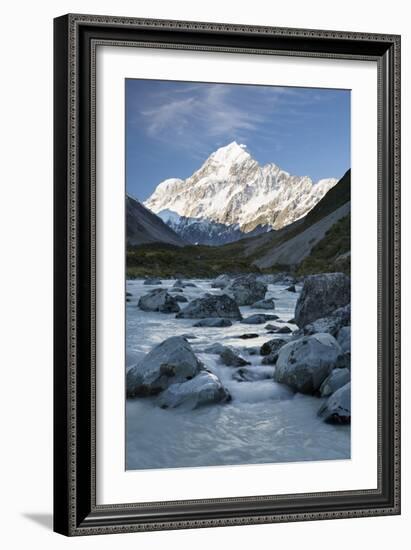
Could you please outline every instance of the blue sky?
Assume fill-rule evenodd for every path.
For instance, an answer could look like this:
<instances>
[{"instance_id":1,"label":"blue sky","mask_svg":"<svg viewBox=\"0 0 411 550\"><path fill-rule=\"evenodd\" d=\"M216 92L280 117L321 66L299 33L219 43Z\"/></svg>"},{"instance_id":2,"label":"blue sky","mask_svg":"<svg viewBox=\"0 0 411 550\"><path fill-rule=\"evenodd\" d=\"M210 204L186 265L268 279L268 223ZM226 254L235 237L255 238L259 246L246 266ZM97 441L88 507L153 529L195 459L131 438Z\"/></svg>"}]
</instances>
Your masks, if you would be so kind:
<instances>
[{"instance_id":1,"label":"blue sky","mask_svg":"<svg viewBox=\"0 0 411 550\"><path fill-rule=\"evenodd\" d=\"M141 200L147 199L160 182L171 177L186 178L199 168L213 151L233 141L247 145L248 152L261 164L274 163L295 176L309 175L314 181L328 177L341 177L350 166L350 92L346 90L203 83L126 79L126 179L127 191Z\"/></svg>"}]
</instances>

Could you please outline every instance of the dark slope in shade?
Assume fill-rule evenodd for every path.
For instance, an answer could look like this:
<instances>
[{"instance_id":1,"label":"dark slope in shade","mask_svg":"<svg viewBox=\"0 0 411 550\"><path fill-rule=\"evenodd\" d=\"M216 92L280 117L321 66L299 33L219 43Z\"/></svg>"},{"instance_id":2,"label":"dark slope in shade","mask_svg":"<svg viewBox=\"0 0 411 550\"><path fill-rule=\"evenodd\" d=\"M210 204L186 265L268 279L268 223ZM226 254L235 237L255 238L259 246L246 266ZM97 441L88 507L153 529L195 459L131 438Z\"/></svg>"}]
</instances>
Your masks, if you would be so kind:
<instances>
[{"instance_id":1,"label":"dark slope in shade","mask_svg":"<svg viewBox=\"0 0 411 550\"><path fill-rule=\"evenodd\" d=\"M169 244L181 247L186 245L187 243L156 215L150 211L139 202L131 197L127 195L126 200L126 236L127 244L132 246L151 243L162 243Z\"/></svg>"}]
</instances>

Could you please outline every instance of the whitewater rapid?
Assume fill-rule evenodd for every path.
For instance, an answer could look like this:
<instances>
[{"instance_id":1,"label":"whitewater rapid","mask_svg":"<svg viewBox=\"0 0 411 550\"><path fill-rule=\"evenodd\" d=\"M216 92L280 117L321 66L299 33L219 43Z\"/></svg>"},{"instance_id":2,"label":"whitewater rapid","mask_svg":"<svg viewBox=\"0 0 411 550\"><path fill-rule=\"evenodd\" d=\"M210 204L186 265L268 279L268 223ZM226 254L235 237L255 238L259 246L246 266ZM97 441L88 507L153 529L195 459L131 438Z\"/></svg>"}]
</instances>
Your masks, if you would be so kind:
<instances>
[{"instance_id":1,"label":"whitewater rapid","mask_svg":"<svg viewBox=\"0 0 411 550\"><path fill-rule=\"evenodd\" d=\"M139 398L126 400L126 469L139 469L268 463L315 460L350 459L350 427L326 424L317 415L322 399L293 393L287 387L272 380L241 382L232 379L235 368L222 365L217 355L203 353L204 349L215 343L231 346L253 365L261 365L262 356L256 353L263 343L277 336L268 334L264 326L247 324L234 321L231 327L218 328L194 327L195 319L175 319L175 314L144 312L137 307L138 298L154 287L144 285L142 280L128 280L126 289L132 295L127 303L126 336L126 368L133 366L156 345L170 336L183 335L196 336L189 339L193 350L207 368L218 376L232 396L232 402L225 404L217 404L193 410L171 409L164 410L155 405L155 398ZM286 322L293 318L298 293L288 292L285 285L268 285L267 298L275 298L275 310L258 310L248 306L240 307L243 317L256 313L274 313L293 330L296 326ZM218 294L224 291L211 288L211 281L192 279L197 287L186 287L183 294L190 300L201 296L206 292ZM257 338L243 340L239 336L248 333L258 334ZM162 281L162 288L171 288L175 279ZM262 366L267 372L274 373L275 367Z\"/></svg>"}]
</instances>

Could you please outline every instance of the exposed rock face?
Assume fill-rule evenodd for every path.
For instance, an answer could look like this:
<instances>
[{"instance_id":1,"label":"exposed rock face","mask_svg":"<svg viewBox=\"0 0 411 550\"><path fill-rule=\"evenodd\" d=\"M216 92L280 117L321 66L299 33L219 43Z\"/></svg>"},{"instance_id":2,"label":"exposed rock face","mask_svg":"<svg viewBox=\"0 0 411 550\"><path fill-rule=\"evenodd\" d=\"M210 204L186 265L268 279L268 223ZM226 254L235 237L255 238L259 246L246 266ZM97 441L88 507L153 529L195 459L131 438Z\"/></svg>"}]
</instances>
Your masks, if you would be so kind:
<instances>
[{"instance_id":1,"label":"exposed rock face","mask_svg":"<svg viewBox=\"0 0 411 550\"><path fill-rule=\"evenodd\" d=\"M329 334L322 333L302 338L290 342L281 348L278 354L278 359L276 365L275 380L280 383L284 383L299 392L311 394L318 390L325 379L337 365L338 358L341 354L341 349L337 341Z\"/></svg>"},{"instance_id":2,"label":"exposed rock face","mask_svg":"<svg viewBox=\"0 0 411 550\"><path fill-rule=\"evenodd\" d=\"M349 303L347 305L339 308L332 312L329 316L320 318L305 326L303 329L304 334L312 334L320 332L328 332L335 337L342 327L347 327L351 322L351 307Z\"/></svg>"},{"instance_id":3,"label":"exposed rock face","mask_svg":"<svg viewBox=\"0 0 411 550\"><path fill-rule=\"evenodd\" d=\"M265 380L273 378L274 368L272 367L241 367L236 370L233 374L232 378L240 382L249 382Z\"/></svg>"},{"instance_id":4,"label":"exposed rock face","mask_svg":"<svg viewBox=\"0 0 411 550\"><path fill-rule=\"evenodd\" d=\"M350 382L350 371L346 368L336 368L331 372L329 376L325 379L320 388L320 393L322 397L328 397L341 387Z\"/></svg>"},{"instance_id":5,"label":"exposed rock face","mask_svg":"<svg viewBox=\"0 0 411 550\"><path fill-rule=\"evenodd\" d=\"M260 300L251 305L253 306L251 307L258 309L271 310L275 309L275 304L273 299L263 299L265 300Z\"/></svg>"},{"instance_id":6,"label":"exposed rock face","mask_svg":"<svg viewBox=\"0 0 411 550\"><path fill-rule=\"evenodd\" d=\"M174 296L173 295L174 300L179 303L187 303L188 301L188 299L184 296L178 295L178 294Z\"/></svg>"},{"instance_id":7,"label":"exposed rock face","mask_svg":"<svg viewBox=\"0 0 411 550\"><path fill-rule=\"evenodd\" d=\"M227 346L224 350L219 353L220 357L222 361L226 366L235 367L240 367L245 366L251 364L245 360L230 349Z\"/></svg>"},{"instance_id":8,"label":"exposed rock face","mask_svg":"<svg viewBox=\"0 0 411 550\"><path fill-rule=\"evenodd\" d=\"M236 278L227 289L228 293L233 296L237 304L241 306L247 305L251 305L257 301L264 300L267 289L267 285L257 280L254 275L250 274L251 275L241 276Z\"/></svg>"},{"instance_id":9,"label":"exposed rock face","mask_svg":"<svg viewBox=\"0 0 411 550\"><path fill-rule=\"evenodd\" d=\"M242 320L241 323L246 324L262 324L270 320L274 320L279 318L275 315L265 314L254 314L252 315L247 317Z\"/></svg>"},{"instance_id":10,"label":"exposed rock face","mask_svg":"<svg viewBox=\"0 0 411 550\"><path fill-rule=\"evenodd\" d=\"M163 181L145 203L153 212L160 213L165 209L184 217L205 219L224 224L238 224L241 230L247 232L262 224L267 224L276 229L285 226L302 217L338 182L334 179L325 179L315 183L308 177L293 176L273 164L261 166L250 155L243 145L233 142L214 152L195 173L185 180L173 178Z\"/></svg>"},{"instance_id":11,"label":"exposed rock face","mask_svg":"<svg viewBox=\"0 0 411 550\"><path fill-rule=\"evenodd\" d=\"M190 345L184 337L170 337L155 347L136 365L129 369L127 373L126 383L127 395L129 397L154 395L169 387L172 384L184 382L194 377L203 369L203 365L194 354Z\"/></svg>"},{"instance_id":12,"label":"exposed rock face","mask_svg":"<svg viewBox=\"0 0 411 550\"><path fill-rule=\"evenodd\" d=\"M189 409L194 409L205 405L222 402L230 400L230 394L223 386L217 376L207 371L203 371L190 380L180 383L173 384L159 396L157 402L160 407L165 409L170 408L183 407Z\"/></svg>"},{"instance_id":13,"label":"exposed rock face","mask_svg":"<svg viewBox=\"0 0 411 550\"><path fill-rule=\"evenodd\" d=\"M222 318L207 318L199 321L194 324L193 327L227 327L232 326L232 322L228 319Z\"/></svg>"},{"instance_id":14,"label":"exposed rock face","mask_svg":"<svg viewBox=\"0 0 411 550\"><path fill-rule=\"evenodd\" d=\"M181 312L177 314L176 318L195 318L199 319L212 318L225 318L241 320L242 316L237 304L232 298L225 294L218 296L208 294L203 297L191 301Z\"/></svg>"},{"instance_id":15,"label":"exposed rock face","mask_svg":"<svg viewBox=\"0 0 411 550\"><path fill-rule=\"evenodd\" d=\"M329 315L338 308L347 305L350 301L350 280L344 273L329 273L309 276L305 279L302 291L297 301L295 312L295 317L296 323L299 327L303 327L316 320Z\"/></svg>"},{"instance_id":16,"label":"exposed rock face","mask_svg":"<svg viewBox=\"0 0 411 550\"><path fill-rule=\"evenodd\" d=\"M351 420L351 383L349 382L334 392L320 408L317 415L321 416L326 422L341 424L348 424Z\"/></svg>"},{"instance_id":17,"label":"exposed rock face","mask_svg":"<svg viewBox=\"0 0 411 550\"><path fill-rule=\"evenodd\" d=\"M224 274L223 274L219 276L212 282L211 287L214 288L218 288L223 289L230 284L230 279L228 275Z\"/></svg>"},{"instance_id":18,"label":"exposed rock face","mask_svg":"<svg viewBox=\"0 0 411 550\"><path fill-rule=\"evenodd\" d=\"M288 341L282 338L274 338L263 344L260 349L260 354L264 356L266 356L276 352L283 346L284 346L287 342Z\"/></svg>"},{"instance_id":19,"label":"exposed rock face","mask_svg":"<svg viewBox=\"0 0 411 550\"><path fill-rule=\"evenodd\" d=\"M149 311L167 313L172 313L179 312L180 308L178 304L176 299L172 296L164 289L154 289L147 294L148 295L141 296L138 302L138 307L144 311Z\"/></svg>"}]
</instances>

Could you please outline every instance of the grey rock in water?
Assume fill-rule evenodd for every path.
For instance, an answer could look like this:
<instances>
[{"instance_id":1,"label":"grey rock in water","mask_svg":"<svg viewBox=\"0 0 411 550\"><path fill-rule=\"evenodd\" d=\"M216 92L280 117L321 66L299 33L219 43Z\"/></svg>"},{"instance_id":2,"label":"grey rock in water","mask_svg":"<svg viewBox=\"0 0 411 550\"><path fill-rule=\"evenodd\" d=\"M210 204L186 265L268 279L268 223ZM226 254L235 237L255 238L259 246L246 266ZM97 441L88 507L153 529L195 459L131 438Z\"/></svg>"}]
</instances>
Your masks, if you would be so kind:
<instances>
[{"instance_id":1,"label":"grey rock in water","mask_svg":"<svg viewBox=\"0 0 411 550\"><path fill-rule=\"evenodd\" d=\"M272 324L268 324L264 327L270 332L268 333L284 334L288 334L292 333L292 330L287 326L282 326L280 327Z\"/></svg>"},{"instance_id":2,"label":"grey rock in water","mask_svg":"<svg viewBox=\"0 0 411 550\"><path fill-rule=\"evenodd\" d=\"M211 284L211 288L216 288L223 289L230 284L230 279L228 275L224 274L223 275L219 275Z\"/></svg>"},{"instance_id":3,"label":"grey rock in water","mask_svg":"<svg viewBox=\"0 0 411 550\"><path fill-rule=\"evenodd\" d=\"M323 418L326 422L338 424L349 424L351 421L351 383L349 382L332 394L325 403L323 403L318 412L318 415Z\"/></svg>"},{"instance_id":4,"label":"grey rock in water","mask_svg":"<svg viewBox=\"0 0 411 550\"><path fill-rule=\"evenodd\" d=\"M268 355L263 357L262 361L262 365L276 365L278 358L278 352L273 352Z\"/></svg>"},{"instance_id":5,"label":"grey rock in water","mask_svg":"<svg viewBox=\"0 0 411 550\"><path fill-rule=\"evenodd\" d=\"M227 327L232 326L232 323L230 319L222 318L207 318L199 321L194 324L193 327Z\"/></svg>"},{"instance_id":6,"label":"grey rock in water","mask_svg":"<svg viewBox=\"0 0 411 550\"><path fill-rule=\"evenodd\" d=\"M350 303L335 310L329 315L316 320L303 327L303 332L308 335L326 331L336 337L341 328L350 325L351 321L351 308Z\"/></svg>"},{"instance_id":7,"label":"grey rock in water","mask_svg":"<svg viewBox=\"0 0 411 550\"><path fill-rule=\"evenodd\" d=\"M157 404L163 409L181 407L192 410L201 406L228 401L230 400L230 394L223 386L217 376L207 371L203 371L197 375L192 379L185 382L173 384L160 395L157 400Z\"/></svg>"},{"instance_id":8,"label":"grey rock in water","mask_svg":"<svg viewBox=\"0 0 411 550\"><path fill-rule=\"evenodd\" d=\"M173 296L174 300L179 303L188 303L188 299L184 296L178 294L175 296Z\"/></svg>"},{"instance_id":9,"label":"grey rock in water","mask_svg":"<svg viewBox=\"0 0 411 550\"><path fill-rule=\"evenodd\" d=\"M287 291L295 293L296 292L296 288L295 285L292 285L288 287L287 286L286 291Z\"/></svg>"},{"instance_id":10,"label":"grey rock in water","mask_svg":"<svg viewBox=\"0 0 411 550\"><path fill-rule=\"evenodd\" d=\"M285 345L288 341L282 338L275 338L266 342L261 346L260 350L260 354L264 356L266 356L278 351L281 347Z\"/></svg>"},{"instance_id":11,"label":"grey rock in water","mask_svg":"<svg viewBox=\"0 0 411 550\"><path fill-rule=\"evenodd\" d=\"M180 311L180 308L175 298L168 293L166 289L154 289L147 294L148 295L141 296L138 302L138 306L141 310L146 311L158 312L167 313L175 313Z\"/></svg>"},{"instance_id":12,"label":"grey rock in water","mask_svg":"<svg viewBox=\"0 0 411 550\"><path fill-rule=\"evenodd\" d=\"M270 299L266 299L260 300L251 305L253 306L251 307L258 309L271 310L275 309L275 305L274 301L271 297Z\"/></svg>"},{"instance_id":13,"label":"grey rock in water","mask_svg":"<svg viewBox=\"0 0 411 550\"><path fill-rule=\"evenodd\" d=\"M126 382L127 396L131 397L155 395L167 388L172 384L184 382L194 377L203 369L203 365L198 359L194 353L188 341L184 337L176 336L167 339L155 347L137 364L129 369L127 373Z\"/></svg>"},{"instance_id":14,"label":"grey rock in water","mask_svg":"<svg viewBox=\"0 0 411 550\"><path fill-rule=\"evenodd\" d=\"M241 320L241 323L246 324L262 324L270 320L274 320L279 318L275 315L265 314L261 314L263 313L259 314L254 314L247 317Z\"/></svg>"},{"instance_id":15,"label":"grey rock in water","mask_svg":"<svg viewBox=\"0 0 411 550\"><path fill-rule=\"evenodd\" d=\"M219 353L221 359L224 365L232 367L240 367L252 364L245 360L229 348L227 346L224 350Z\"/></svg>"},{"instance_id":16,"label":"grey rock in water","mask_svg":"<svg viewBox=\"0 0 411 550\"><path fill-rule=\"evenodd\" d=\"M238 338L243 339L249 339L258 338L259 336L259 334L255 333L244 333L246 334L239 335Z\"/></svg>"},{"instance_id":17,"label":"grey rock in water","mask_svg":"<svg viewBox=\"0 0 411 550\"><path fill-rule=\"evenodd\" d=\"M340 345L343 352L346 353L351 351L351 327L349 326L345 326L347 327L342 327L338 332L336 339Z\"/></svg>"},{"instance_id":18,"label":"grey rock in water","mask_svg":"<svg viewBox=\"0 0 411 550\"><path fill-rule=\"evenodd\" d=\"M257 280L255 275L247 275L238 277L232 282L230 286L226 288L227 292L232 295L238 305L242 306L247 305L251 305L256 302L264 299L267 291L267 285Z\"/></svg>"},{"instance_id":19,"label":"grey rock in water","mask_svg":"<svg viewBox=\"0 0 411 550\"><path fill-rule=\"evenodd\" d=\"M127 291L126 293L126 297L132 297L132 293L131 293Z\"/></svg>"},{"instance_id":20,"label":"grey rock in water","mask_svg":"<svg viewBox=\"0 0 411 550\"><path fill-rule=\"evenodd\" d=\"M212 318L227 318L241 320L242 316L237 304L232 298L225 294L221 295L214 295L208 294L203 297L195 299L188 304L181 312L177 314L176 318L195 318L199 319Z\"/></svg>"},{"instance_id":21,"label":"grey rock in water","mask_svg":"<svg viewBox=\"0 0 411 550\"><path fill-rule=\"evenodd\" d=\"M323 397L328 397L341 387L350 382L350 373L349 369L345 368L335 368L326 379L325 379L320 388L320 395Z\"/></svg>"},{"instance_id":22,"label":"grey rock in water","mask_svg":"<svg viewBox=\"0 0 411 550\"><path fill-rule=\"evenodd\" d=\"M146 285L161 285L162 283L163 282L159 279L155 278L146 278L143 284Z\"/></svg>"},{"instance_id":23,"label":"grey rock in water","mask_svg":"<svg viewBox=\"0 0 411 550\"><path fill-rule=\"evenodd\" d=\"M276 369L274 377L277 382L286 384L298 392L312 394L318 390L325 379L336 366L341 353L341 349L334 337L327 333L321 333L295 340L288 343L279 350L276 365Z\"/></svg>"},{"instance_id":24,"label":"grey rock in water","mask_svg":"<svg viewBox=\"0 0 411 550\"><path fill-rule=\"evenodd\" d=\"M223 345L219 343L215 343L210 346L204 349L203 352L203 353L214 354L218 354L218 355L226 349L227 349L227 346L223 346Z\"/></svg>"},{"instance_id":25,"label":"grey rock in water","mask_svg":"<svg viewBox=\"0 0 411 550\"><path fill-rule=\"evenodd\" d=\"M236 370L233 374L232 378L239 382L249 382L265 380L273 378L274 368L272 367L241 367Z\"/></svg>"},{"instance_id":26,"label":"grey rock in water","mask_svg":"<svg viewBox=\"0 0 411 550\"><path fill-rule=\"evenodd\" d=\"M330 273L309 276L305 279L301 293L297 301L294 317L298 326L303 327L316 320L329 315L338 308L347 305L350 301L350 279L344 273Z\"/></svg>"}]
</instances>

